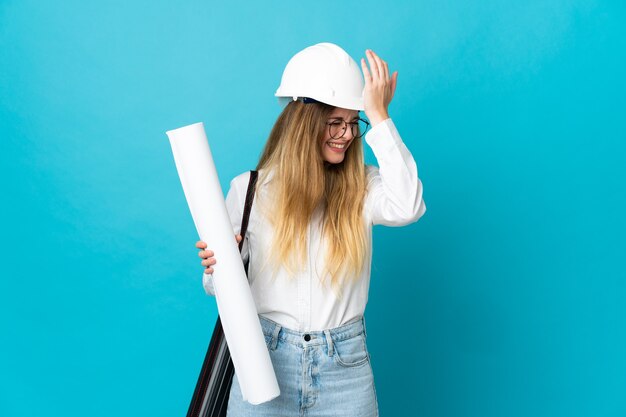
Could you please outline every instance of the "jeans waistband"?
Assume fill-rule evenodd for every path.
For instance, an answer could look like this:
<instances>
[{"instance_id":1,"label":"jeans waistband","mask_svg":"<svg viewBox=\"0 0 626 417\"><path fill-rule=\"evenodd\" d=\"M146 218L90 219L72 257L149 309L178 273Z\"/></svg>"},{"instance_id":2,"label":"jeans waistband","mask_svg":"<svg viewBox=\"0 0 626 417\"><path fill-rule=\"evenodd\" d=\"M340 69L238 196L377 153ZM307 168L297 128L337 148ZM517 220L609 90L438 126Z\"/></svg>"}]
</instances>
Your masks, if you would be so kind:
<instances>
[{"instance_id":1,"label":"jeans waistband","mask_svg":"<svg viewBox=\"0 0 626 417\"><path fill-rule=\"evenodd\" d=\"M272 320L259 315L261 325L264 335L272 337L274 347L278 340L300 346L305 346L318 345L333 342L339 342L359 335L362 333L366 333L364 320L363 316L351 322L338 327L320 331L301 332L287 328Z\"/></svg>"}]
</instances>

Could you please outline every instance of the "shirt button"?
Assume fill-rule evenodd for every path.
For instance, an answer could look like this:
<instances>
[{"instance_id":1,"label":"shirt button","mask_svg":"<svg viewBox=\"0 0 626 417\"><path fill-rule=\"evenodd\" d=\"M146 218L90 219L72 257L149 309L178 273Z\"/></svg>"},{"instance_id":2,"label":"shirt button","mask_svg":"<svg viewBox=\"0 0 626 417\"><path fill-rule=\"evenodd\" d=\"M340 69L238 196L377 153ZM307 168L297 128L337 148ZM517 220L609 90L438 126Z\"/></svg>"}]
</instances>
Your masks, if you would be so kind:
<instances>
[{"instance_id":1,"label":"shirt button","mask_svg":"<svg viewBox=\"0 0 626 417\"><path fill-rule=\"evenodd\" d=\"M304 336L304 340L308 342L309 340L310 342L311 338L309 334L305 334Z\"/></svg>"}]
</instances>

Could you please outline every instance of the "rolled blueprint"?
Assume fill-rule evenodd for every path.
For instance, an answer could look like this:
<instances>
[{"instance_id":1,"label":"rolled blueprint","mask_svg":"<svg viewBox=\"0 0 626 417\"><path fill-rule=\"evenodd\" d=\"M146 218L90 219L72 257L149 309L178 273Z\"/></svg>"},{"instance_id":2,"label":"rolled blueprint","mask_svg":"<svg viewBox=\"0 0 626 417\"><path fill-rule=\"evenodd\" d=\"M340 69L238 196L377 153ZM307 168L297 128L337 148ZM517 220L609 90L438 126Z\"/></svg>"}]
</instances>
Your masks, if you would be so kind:
<instances>
[{"instance_id":1,"label":"rolled blueprint","mask_svg":"<svg viewBox=\"0 0 626 417\"><path fill-rule=\"evenodd\" d=\"M244 400L252 404L258 404L271 400L280 394L279 388L261 327L256 308L251 292L225 203L224 198L204 128L202 122L166 132L170 141L176 166L188 205L199 236L216 255L219 260L219 266L214 268L213 279L217 305L225 335Z\"/></svg>"}]
</instances>

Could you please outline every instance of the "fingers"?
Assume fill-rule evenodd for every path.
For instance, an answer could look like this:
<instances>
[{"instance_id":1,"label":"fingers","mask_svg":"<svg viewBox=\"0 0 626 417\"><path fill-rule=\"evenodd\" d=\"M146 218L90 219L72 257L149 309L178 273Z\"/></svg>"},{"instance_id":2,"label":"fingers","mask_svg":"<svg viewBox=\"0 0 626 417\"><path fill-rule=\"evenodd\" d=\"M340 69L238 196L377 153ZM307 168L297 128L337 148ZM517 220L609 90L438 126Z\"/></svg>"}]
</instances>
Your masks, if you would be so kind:
<instances>
[{"instance_id":1,"label":"fingers","mask_svg":"<svg viewBox=\"0 0 626 417\"><path fill-rule=\"evenodd\" d=\"M203 259L200 264L205 267L204 274L213 274L214 270L211 266L216 264L216 260L213 258L215 253L211 250L207 250L207 244L202 241L198 241L195 246L199 249L203 249L198 252L198 256ZM235 236L237 243L238 243L242 240L242 236L239 234Z\"/></svg>"},{"instance_id":2,"label":"fingers","mask_svg":"<svg viewBox=\"0 0 626 417\"><path fill-rule=\"evenodd\" d=\"M216 264L216 262L215 258L209 257L207 257L201 261L201 265L205 267L205 269L204 273L207 274L213 274L214 270L211 266Z\"/></svg>"},{"instance_id":3,"label":"fingers","mask_svg":"<svg viewBox=\"0 0 626 417\"><path fill-rule=\"evenodd\" d=\"M366 83L367 84L371 83L372 79L372 77L369 70L368 71L367 65L364 58L361 58L361 65L364 76L364 79Z\"/></svg>"},{"instance_id":4,"label":"fingers","mask_svg":"<svg viewBox=\"0 0 626 417\"><path fill-rule=\"evenodd\" d=\"M389 73L388 64L383 60L373 51L368 49L366 52L370 65L372 76L372 78L378 78L388 82L389 79ZM363 61L362 64L363 67Z\"/></svg>"},{"instance_id":5,"label":"fingers","mask_svg":"<svg viewBox=\"0 0 626 417\"><path fill-rule=\"evenodd\" d=\"M384 63L381 58L372 51L371 53L374 55L374 59L376 63L378 70L379 78L384 81L388 80L388 73L386 76L385 72Z\"/></svg>"},{"instance_id":6,"label":"fingers","mask_svg":"<svg viewBox=\"0 0 626 417\"><path fill-rule=\"evenodd\" d=\"M214 257L213 259L214 254L213 251L207 250L202 250L204 251L200 251L198 255L202 258L201 265L205 267L204 273L207 274L213 274L214 270L211 266L216 264L216 261Z\"/></svg>"},{"instance_id":7,"label":"fingers","mask_svg":"<svg viewBox=\"0 0 626 417\"><path fill-rule=\"evenodd\" d=\"M395 93L397 83L398 71L395 71L392 76L391 83L391 96L393 99L393 97Z\"/></svg>"},{"instance_id":8,"label":"fingers","mask_svg":"<svg viewBox=\"0 0 626 417\"><path fill-rule=\"evenodd\" d=\"M370 53L372 56L377 69L378 78L384 80L386 80L384 71L384 67L383 62L377 54L370 50Z\"/></svg>"},{"instance_id":9,"label":"fingers","mask_svg":"<svg viewBox=\"0 0 626 417\"><path fill-rule=\"evenodd\" d=\"M204 251L200 251L198 254L199 257L204 259L215 256L214 255L214 252L210 250L202 250Z\"/></svg>"},{"instance_id":10,"label":"fingers","mask_svg":"<svg viewBox=\"0 0 626 417\"><path fill-rule=\"evenodd\" d=\"M366 55L368 59L369 65L373 80L380 78L380 71L375 55L370 49L366 50Z\"/></svg>"},{"instance_id":11,"label":"fingers","mask_svg":"<svg viewBox=\"0 0 626 417\"><path fill-rule=\"evenodd\" d=\"M207 267L211 266L216 264L216 262L215 258L210 258L206 259L205 258L202 262L201 260L201 265Z\"/></svg>"}]
</instances>

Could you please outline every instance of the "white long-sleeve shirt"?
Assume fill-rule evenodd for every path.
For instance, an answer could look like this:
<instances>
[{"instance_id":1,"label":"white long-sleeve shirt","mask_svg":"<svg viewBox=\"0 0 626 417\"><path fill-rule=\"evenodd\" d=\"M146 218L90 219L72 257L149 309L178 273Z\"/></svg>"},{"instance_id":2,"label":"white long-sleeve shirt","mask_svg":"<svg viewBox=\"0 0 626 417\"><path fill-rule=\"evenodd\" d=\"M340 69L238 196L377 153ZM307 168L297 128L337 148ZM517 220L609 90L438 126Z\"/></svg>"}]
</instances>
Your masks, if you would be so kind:
<instances>
[{"instance_id":1,"label":"white long-sleeve shirt","mask_svg":"<svg viewBox=\"0 0 626 417\"><path fill-rule=\"evenodd\" d=\"M366 233L368 249L363 270L358 280L344 280L342 299L337 298L330 285L330 278L323 286L320 275L324 272L325 249L319 213L313 217L309 226L308 249L308 264L295 276L290 276L282 267L278 271L270 270L264 262L268 259L273 233L271 224L258 209L257 199L267 197L267 184L271 177L264 183L257 183L258 194L253 203L242 256L244 260L249 260L248 278L258 313L288 328L303 332L324 330L340 326L361 317L367 304L370 279L372 250L372 225L402 226L416 221L426 212L421 181L418 177L417 166L410 152L404 144L392 120L387 119L372 128L365 136L366 141L372 149L380 167L366 166L368 185L363 214L368 227ZM232 179L226 199L226 203L235 235L240 233L241 222L250 173L248 171ZM203 274L203 285L207 294L214 295L212 275ZM277 275L272 281L273 272Z\"/></svg>"}]
</instances>

